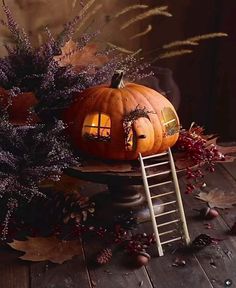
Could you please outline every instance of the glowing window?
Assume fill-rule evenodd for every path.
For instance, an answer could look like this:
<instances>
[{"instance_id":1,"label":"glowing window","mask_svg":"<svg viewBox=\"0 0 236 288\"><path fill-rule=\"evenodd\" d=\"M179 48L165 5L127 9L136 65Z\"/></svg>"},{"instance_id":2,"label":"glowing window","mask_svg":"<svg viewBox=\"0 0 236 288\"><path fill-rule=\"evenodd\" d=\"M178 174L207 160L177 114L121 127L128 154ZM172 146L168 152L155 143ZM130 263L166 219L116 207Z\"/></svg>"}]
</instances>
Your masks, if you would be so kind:
<instances>
[{"instance_id":1,"label":"glowing window","mask_svg":"<svg viewBox=\"0 0 236 288\"><path fill-rule=\"evenodd\" d=\"M109 116L105 114L99 113L94 113L86 116L83 127L82 134L83 137L89 140L102 141L110 141L111 139L111 121Z\"/></svg>"},{"instance_id":2,"label":"glowing window","mask_svg":"<svg viewBox=\"0 0 236 288\"><path fill-rule=\"evenodd\" d=\"M162 118L163 124L165 128L165 130L166 136L173 135L179 132L179 126L178 121L176 115L172 109L168 107L166 107L161 111L162 115Z\"/></svg>"}]
</instances>

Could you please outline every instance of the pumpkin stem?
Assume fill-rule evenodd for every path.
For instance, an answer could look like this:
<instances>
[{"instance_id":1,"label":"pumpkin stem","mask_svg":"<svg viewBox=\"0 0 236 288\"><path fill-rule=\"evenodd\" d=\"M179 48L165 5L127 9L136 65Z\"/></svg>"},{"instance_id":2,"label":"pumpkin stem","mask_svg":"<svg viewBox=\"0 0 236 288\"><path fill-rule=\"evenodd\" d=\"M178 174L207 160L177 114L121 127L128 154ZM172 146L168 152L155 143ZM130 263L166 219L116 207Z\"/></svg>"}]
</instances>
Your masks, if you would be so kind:
<instances>
[{"instance_id":1,"label":"pumpkin stem","mask_svg":"<svg viewBox=\"0 0 236 288\"><path fill-rule=\"evenodd\" d=\"M120 70L116 70L112 78L110 88L124 88L125 86L123 79L124 71Z\"/></svg>"}]
</instances>

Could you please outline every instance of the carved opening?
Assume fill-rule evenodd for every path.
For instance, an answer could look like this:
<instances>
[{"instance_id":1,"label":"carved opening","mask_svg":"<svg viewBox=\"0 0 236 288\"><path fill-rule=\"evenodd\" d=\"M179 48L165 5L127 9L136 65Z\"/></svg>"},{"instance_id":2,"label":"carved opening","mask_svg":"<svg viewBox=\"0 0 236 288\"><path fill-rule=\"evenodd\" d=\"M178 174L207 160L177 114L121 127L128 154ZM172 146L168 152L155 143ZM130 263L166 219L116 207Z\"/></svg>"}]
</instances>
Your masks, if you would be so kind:
<instances>
[{"instance_id":1,"label":"carved opening","mask_svg":"<svg viewBox=\"0 0 236 288\"><path fill-rule=\"evenodd\" d=\"M123 120L123 125L125 137L125 150L128 151L132 151L136 150L137 146L137 142L139 139L142 140L146 139L147 136L143 134L139 135L137 135L135 128L135 123L138 119L145 118L149 119L150 121L148 114L151 113L155 113L151 111L148 111L145 107L141 109L138 105L137 107L125 116Z\"/></svg>"},{"instance_id":2,"label":"carved opening","mask_svg":"<svg viewBox=\"0 0 236 288\"><path fill-rule=\"evenodd\" d=\"M179 126L177 118L175 113L170 107L166 107L161 111L162 115L162 121L165 128L165 136L168 136L173 135L179 132Z\"/></svg>"},{"instance_id":3,"label":"carved opening","mask_svg":"<svg viewBox=\"0 0 236 288\"><path fill-rule=\"evenodd\" d=\"M106 114L100 113L93 113L88 115L87 115L84 121L82 132L82 135L85 139L90 140L107 142L111 140L111 121L110 117Z\"/></svg>"}]
</instances>

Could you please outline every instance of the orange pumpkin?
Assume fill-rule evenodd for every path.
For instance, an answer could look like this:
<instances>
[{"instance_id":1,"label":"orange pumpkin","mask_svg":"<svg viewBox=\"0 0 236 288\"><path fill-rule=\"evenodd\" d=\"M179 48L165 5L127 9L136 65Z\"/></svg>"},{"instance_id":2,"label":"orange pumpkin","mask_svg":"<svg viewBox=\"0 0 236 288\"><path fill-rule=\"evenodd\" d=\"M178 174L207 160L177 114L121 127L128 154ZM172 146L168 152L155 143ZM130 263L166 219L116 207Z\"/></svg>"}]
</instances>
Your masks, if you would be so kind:
<instances>
[{"instance_id":1,"label":"orange pumpkin","mask_svg":"<svg viewBox=\"0 0 236 288\"><path fill-rule=\"evenodd\" d=\"M7 90L0 88L0 104L2 108L6 109L9 115L9 119L12 124L17 125L34 124L38 122L39 122L39 120L38 116L34 113L30 114L30 109L35 106L38 102L38 101L33 93L29 92L21 93L11 98L11 102L10 106L8 102L9 100L9 96Z\"/></svg>"},{"instance_id":2,"label":"orange pumpkin","mask_svg":"<svg viewBox=\"0 0 236 288\"><path fill-rule=\"evenodd\" d=\"M133 83L128 83L124 84L122 80L123 72L118 70L114 75L112 79L111 85L101 85L87 89L79 95L76 101L65 112L65 120L69 126L68 130L73 142L78 149L90 155L105 159L124 160L132 160L138 157L139 151L144 156L161 152L174 145L178 138L179 124L179 119L173 106L166 98L156 91L144 86Z\"/></svg>"}]
</instances>

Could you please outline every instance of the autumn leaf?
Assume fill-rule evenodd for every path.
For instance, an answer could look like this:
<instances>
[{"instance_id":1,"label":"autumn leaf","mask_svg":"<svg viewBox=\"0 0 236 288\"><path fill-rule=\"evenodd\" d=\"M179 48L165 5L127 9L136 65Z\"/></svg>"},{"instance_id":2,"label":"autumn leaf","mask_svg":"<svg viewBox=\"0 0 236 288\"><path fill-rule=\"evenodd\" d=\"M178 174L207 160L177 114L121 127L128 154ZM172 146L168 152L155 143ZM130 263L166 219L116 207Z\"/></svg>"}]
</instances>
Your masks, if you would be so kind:
<instances>
[{"instance_id":1,"label":"autumn leaf","mask_svg":"<svg viewBox=\"0 0 236 288\"><path fill-rule=\"evenodd\" d=\"M236 206L236 194L223 191L217 188L213 189L207 193L205 192L201 192L197 195L195 197L200 200L207 202L210 208L216 207L221 209L232 208L235 204Z\"/></svg>"},{"instance_id":2,"label":"autumn leaf","mask_svg":"<svg viewBox=\"0 0 236 288\"><path fill-rule=\"evenodd\" d=\"M212 145L215 145L216 149L225 156L225 160L224 158L223 162L232 162L236 159L236 155L230 155L236 153L236 145L230 146L226 146L218 145L217 143L218 137L212 134L213 135L204 135L204 137L203 137L206 141L206 147L208 147ZM223 161L219 161L217 162L221 162Z\"/></svg>"},{"instance_id":3,"label":"autumn leaf","mask_svg":"<svg viewBox=\"0 0 236 288\"><path fill-rule=\"evenodd\" d=\"M62 264L64 262L73 258L73 257L82 253L81 244L80 240L66 241L61 240L54 236L50 237L30 237L25 241L21 241L15 240L7 245L11 247L16 250L25 252L25 254L19 258L23 260L36 261L43 261L48 260L54 263Z\"/></svg>"},{"instance_id":4,"label":"autumn leaf","mask_svg":"<svg viewBox=\"0 0 236 288\"><path fill-rule=\"evenodd\" d=\"M62 54L57 56L54 56L54 60L62 67L70 65L73 67L76 72L79 72L88 67L91 66L88 70L89 73L94 73L95 68L98 68L102 66L106 63L108 62L108 57L104 55L99 55L98 52L98 48L96 44L92 43L88 44L81 48L78 48L77 44L72 40L70 40L61 48Z\"/></svg>"},{"instance_id":5,"label":"autumn leaf","mask_svg":"<svg viewBox=\"0 0 236 288\"><path fill-rule=\"evenodd\" d=\"M173 156L174 156L175 164L176 168L179 170L186 169L188 167L192 167L196 165L196 163L186 155L188 154L184 152L175 152Z\"/></svg>"},{"instance_id":6,"label":"autumn leaf","mask_svg":"<svg viewBox=\"0 0 236 288\"><path fill-rule=\"evenodd\" d=\"M236 145L234 146L226 146L216 145L216 147L220 153L221 152L224 156L225 154L225 160L222 162L232 162L236 159L236 155L234 156L235 155L230 155L228 154L232 154L236 153Z\"/></svg>"}]
</instances>

